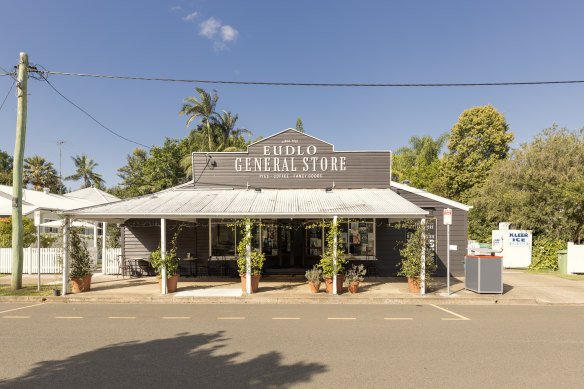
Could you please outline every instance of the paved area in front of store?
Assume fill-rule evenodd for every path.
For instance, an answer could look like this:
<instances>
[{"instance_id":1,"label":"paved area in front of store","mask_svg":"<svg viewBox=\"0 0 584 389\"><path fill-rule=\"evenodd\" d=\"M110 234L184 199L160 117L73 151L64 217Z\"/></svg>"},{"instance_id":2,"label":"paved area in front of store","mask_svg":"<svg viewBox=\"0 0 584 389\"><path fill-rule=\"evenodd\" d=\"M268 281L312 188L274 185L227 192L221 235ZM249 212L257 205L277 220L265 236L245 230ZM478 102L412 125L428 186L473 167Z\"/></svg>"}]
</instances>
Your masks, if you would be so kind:
<instances>
[{"instance_id":1,"label":"paved area in front of store","mask_svg":"<svg viewBox=\"0 0 584 389\"><path fill-rule=\"evenodd\" d=\"M446 295L446 277L439 277L434 279L427 294L423 296L409 292L404 278L396 277L371 277L362 282L356 294L348 293L345 286L343 294L335 296L325 293L323 283L319 293L310 293L309 288L303 276L268 276L261 279L259 291L251 295L241 294L241 280L227 277L211 278L180 278L177 292L166 295L161 295L156 277L124 278L117 276L94 274L90 292L57 297L46 297L51 302L166 302L187 303L191 302L204 303L300 303L305 304L318 303L352 303L356 304L371 303L416 303L420 302L450 304L584 304L584 281L567 280L552 275L527 273L520 271L508 270L503 273L504 294L479 294L465 289L463 278L451 277L451 296ZM61 278L56 275L42 275L42 284L59 283ZM23 275L23 284L36 284L36 275ZM10 283L10 277L0 277L0 283ZM9 301L10 297L0 297L1 301Z\"/></svg>"}]
</instances>

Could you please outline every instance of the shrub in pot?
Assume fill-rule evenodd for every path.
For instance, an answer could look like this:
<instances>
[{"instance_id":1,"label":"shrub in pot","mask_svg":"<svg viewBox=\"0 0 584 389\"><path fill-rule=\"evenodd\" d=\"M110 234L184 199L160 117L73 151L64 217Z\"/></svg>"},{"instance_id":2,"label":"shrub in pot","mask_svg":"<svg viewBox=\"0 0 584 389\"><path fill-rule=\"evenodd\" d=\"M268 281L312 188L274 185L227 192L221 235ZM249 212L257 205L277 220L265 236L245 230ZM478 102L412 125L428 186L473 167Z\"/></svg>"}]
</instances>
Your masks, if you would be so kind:
<instances>
[{"instance_id":1,"label":"shrub in pot","mask_svg":"<svg viewBox=\"0 0 584 389\"><path fill-rule=\"evenodd\" d=\"M357 266L352 264L352 267L346 272L345 277L345 283L347 286L350 293L358 293L359 283L363 281L365 276L366 272L365 268L363 264Z\"/></svg>"},{"instance_id":2,"label":"shrub in pot","mask_svg":"<svg viewBox=\"0 0 584 389\"><path fill-rule=\"evenodd\" d=\"M311 269L310 269L305 272L305 278L307 279L310 289L311 293L317 293L319 290L323 275L322 276L322 272L316 265Z\"/></svg>"},{"instance_id":3,"label":"shrub in pot","mask_svg":"<svg viewBox=\"0 0 584 389\"><path fill-rule=\"evenodd\" d=\"M408 281L409 291L413 293L420 293L422 263L425 263L425 283L429 286L431 279L431 274L437 270L437 265L434 259L434 252L429 240L423 238L428 235L430 231L425 231L430 223L423 225L418 221L409 220L404 222L398 223L397 227L406 228L409 232L406 241L401 243L401 249L399 250L402 260L398 265L398 275L407 277ZM425 260L422 262L422 254L425 253Z\"/></svg>"},{"instance_id":4,"label":"shrub in pot","mask_svg":"<svg viewBox=\"0 0 584 389\"><path fill-rule=\"evenodd\" d=\"M92 273L91 272L91 262L89 253L85 243L80 236L80 228L76 227L71 228L70 239L70 251L71 267L70 276L72 292L77 293L88 291L90 290Z\"/></svg>"},{"instance_id":5,"label":"shrub in pot","mask_svg":"<svg viewBox=\"0 0 584 389\"><path fill-rule=\"evenodd\" d=\"M182 227L179 227L172 240L170 245L170 249L166 251L164 258L162 258L162 254L160 246L155 251L151 253L151 259L150 263L158 279L161 292L162 292L162 270L166 267L167 285L167 292L172 293L176 291L178 287L179 271L178 267L179 263L179 259L177 255L177 246L176 242Z\"/></svg>"},{"instance_id":6,"label":"shrub in pot","mask_svg":"<svg viewBox=\"0 0 584 389\"><path fill-rule=\"evenodd\" d=\"M324 276L327 293L333 293L333 274L337 274L337 294L342 293L344 279L345 267L348 262L345 252L344 246L341 242L340 225L346 223L346 220L339 219L336 223L332 220L325 220L305 226L308 229L315 227L323 227L327 229L326 236L326 245L320 260L317 266L321 269ZM336 257L336 265L335 262L335 255Z\"/></svg>"}]
</instances>

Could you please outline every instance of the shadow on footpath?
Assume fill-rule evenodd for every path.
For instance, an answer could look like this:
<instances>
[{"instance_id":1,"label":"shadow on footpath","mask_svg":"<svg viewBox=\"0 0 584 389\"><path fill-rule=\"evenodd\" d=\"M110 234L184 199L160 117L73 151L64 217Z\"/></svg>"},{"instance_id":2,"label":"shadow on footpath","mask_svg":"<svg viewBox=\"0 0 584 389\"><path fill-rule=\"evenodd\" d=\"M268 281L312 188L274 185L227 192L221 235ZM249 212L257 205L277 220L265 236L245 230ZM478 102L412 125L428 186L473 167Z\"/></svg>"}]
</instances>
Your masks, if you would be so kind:
<instances>
[{"instance_id":1,"label":"shadow on footpath","mask_svg":"<svg viewBox=\"0 0 584 389\"><path fill-rule=\"evenodd\" d=\"M245 361L236 361L239 357L246 358L239 352L222 355L218 353L229 339L224 337L222 331L210 334L179 334L173 338L155 340L143 342L129 342L119 343L76 355L63 360L50 360L37 363L27 374L13 379L0 381L0 388L64 387L137 388L153 387L162 388L171 386L228 388L239 387L267 387L282 388L310 382L313 375L324 373L329 369L320 363L299 362L294 364L284 364L282 354L275 351L270 352Z\"/></svg>"}]
</instances>

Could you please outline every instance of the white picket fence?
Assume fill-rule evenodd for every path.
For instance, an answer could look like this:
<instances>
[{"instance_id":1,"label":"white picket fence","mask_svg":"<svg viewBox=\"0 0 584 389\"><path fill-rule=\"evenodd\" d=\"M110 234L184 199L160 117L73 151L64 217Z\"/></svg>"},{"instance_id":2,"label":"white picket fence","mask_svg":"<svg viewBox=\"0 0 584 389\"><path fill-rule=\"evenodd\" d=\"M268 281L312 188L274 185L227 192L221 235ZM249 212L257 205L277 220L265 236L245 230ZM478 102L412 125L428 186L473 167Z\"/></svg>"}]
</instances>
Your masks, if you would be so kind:
<instances>
[{"instance_id":1,"label":"white picket fence","mask_svg":"<svg viewBox=\"0 0 584 389\"><path fill-rule=\"evenodd\" d=\"M59 258L62 254L62 249L58 248L40 248L41 265L40 268L42 273L57 273L61 272L61 267ZM38 248L24 248L23 274L36 274L38 270ZM12 248L0 248L0 273L12 273Z\"/></svg>"},{"instance_id":2,"label":"white picket fence","mask_svg":"<svg viewBox=\"0 0 584 389\"><path fill-rule=\"evenodd\" d=\"M121 253L121 248L107 248L105 254L105 258L102 259L102 270L103 274L120 274L120 265L119 260Z\"/></svg>"},{"instance_id":3,"label":"white picket fence","mask_svg":"<svg viewBox=\"0 0 584 389\"><path fill-rule=\"evenodd\" d=\"M62 270L59 259L63 253L61 248L40 248L41 260L41 273L60 273ZM121 255L121 248L107 248L105 258L103 259L102 268L105 274L119 274L118 256ZM38 265L37 248L24 248L23 274L36 274L38 270ZM12 273L12 248L0 248L0 273Z\"/></svg>"}]
</instances>

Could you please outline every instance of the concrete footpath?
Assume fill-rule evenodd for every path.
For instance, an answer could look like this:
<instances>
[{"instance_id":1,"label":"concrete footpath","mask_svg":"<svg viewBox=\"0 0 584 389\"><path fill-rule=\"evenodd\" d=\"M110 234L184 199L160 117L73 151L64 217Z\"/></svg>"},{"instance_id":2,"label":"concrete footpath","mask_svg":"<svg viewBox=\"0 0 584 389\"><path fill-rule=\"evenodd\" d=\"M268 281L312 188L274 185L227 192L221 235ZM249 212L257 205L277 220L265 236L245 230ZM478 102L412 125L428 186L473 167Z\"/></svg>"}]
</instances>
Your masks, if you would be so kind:
<instances>
[{"instance_id":1,"label":"concrete footpath","mask_svg":"<svg viewBox=\"0 0 584 389\"><path fill-rule=\"evenodd\" d=\"M464 279L460 277L451 277L451 296L446 295L446 278L435 278L427 295L411 294L404 279L396 277L371 277L362 282L358 294L351 294L344 288L345 293L335 296L326 294L322 285L319 293L311 293L303 276L288 277L268 276L261 279L259 292L251 295L241 294L241 284L239 279L231 278L180 278L178 292L165 295L161 295L156 277L126 278L94 274L90 292L55 297L21 296L8 296L0 297L0 302L34 302L45 301L53 303L173 303L256 304L509 304L584 305L584 280L570 280L557 277L552 274L536 274L510 270L503 273L504 294L478 294L464 289ZM58 284L56 275L43 275L42 284ZM23 275L23 284L36 284L36 275ZM10 277L0 277L0 283L5 284L10 283Z\"/></svg>"}]
</instances>

